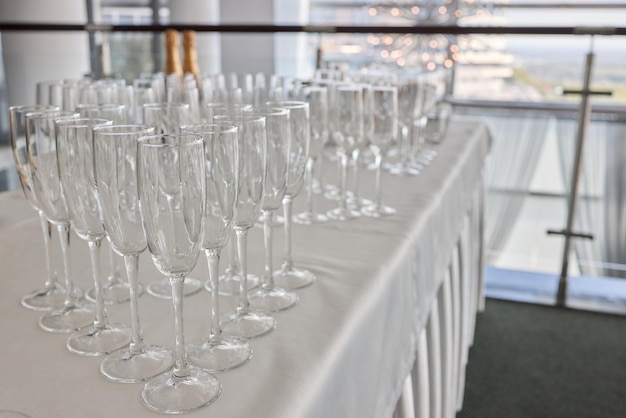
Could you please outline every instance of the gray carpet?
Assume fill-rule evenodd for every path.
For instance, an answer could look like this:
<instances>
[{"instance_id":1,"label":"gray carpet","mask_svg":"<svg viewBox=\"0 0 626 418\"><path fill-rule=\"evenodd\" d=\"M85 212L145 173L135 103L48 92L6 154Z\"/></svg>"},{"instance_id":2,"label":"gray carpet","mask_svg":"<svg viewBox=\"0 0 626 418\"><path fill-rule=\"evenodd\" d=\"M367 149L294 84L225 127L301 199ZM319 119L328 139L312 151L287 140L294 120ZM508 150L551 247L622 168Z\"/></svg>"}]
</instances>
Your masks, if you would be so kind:
<instances>
[{"instance_id":1,"label":"gray carpet","mask_svg":"<svg viewBox=\"0 0 626 418\"><path fill-rule=\"evenodd\" d=\"M533 418L537 417L556 418L626 418L626 317L556 308L552 307L488 299L485 312L478 315L474 345L470 350L463 409L456 418Z\"/></svg>"}]
</instances>

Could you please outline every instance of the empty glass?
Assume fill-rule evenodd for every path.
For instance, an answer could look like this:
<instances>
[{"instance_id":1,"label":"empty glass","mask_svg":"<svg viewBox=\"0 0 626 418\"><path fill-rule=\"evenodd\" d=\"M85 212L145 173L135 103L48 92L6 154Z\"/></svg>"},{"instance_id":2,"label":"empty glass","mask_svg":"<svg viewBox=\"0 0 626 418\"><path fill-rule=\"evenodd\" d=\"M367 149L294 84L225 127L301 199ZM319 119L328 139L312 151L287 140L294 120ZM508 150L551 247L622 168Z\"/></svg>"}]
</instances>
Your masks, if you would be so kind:
<instances>
[{"instance_id":1,"label":"empty glass","mask_svg":"<svg viewBox=\"0 0 626 418\"><path fill-rule=\"evenodd\" d=\"M292 257L291 227L292 223L292 209L293 201L302 189L310 145L310 126L309 103L300 101L281 101L276 104L290 110L289 159L287 181L287 186L283 200L285 245L285 253L281 268L274 273L274 279L277 285L286 289L298 289L312 284L316 276L308 270L295 266Z\"/></svg>"},{"instance_id":2,"label":"empty glass","mask_svg":"<svg viewBox=\"0 0 626 418\"><path fill-rule=\"evenodd\" d=\"M105 232L99 214L94 175L93 128L100 125L112 125L111 120L92 118L71 118L57 121L57 154L62 193L73 229L79 237L87 242L89 246L95 292L95 319L92 325L71 335L67 342L68 350L78 354L92 356L108 354L130 343L131 331L129 326L122 324L110 324L108 320L102 292L102 272L101 245Z\"/></svg>"},{"instance_id":3,"label":"empty glass","mask_svg":"<svg viewBox=\"0 0 626 418\"><path fill-rule=\"evenodd\" d=\"M333 113L335 132L334 138L337 144L337 153L341 161L340 184L341 195L339 199L339 206L328 213L329 218L336 220L348 220L360 217L360 212L349 208L347 204L347 178L348 162L353 150L357 147L362 140L363 132L363 110L362 87L355 85L339 86L335 93L335 97Z\"/></svg>"},{"instance_id":4,"label":"empty glass","mask_svg":"<svg viewBox=\"0 0 626 418\"><path fill-rule=\"evenodd\" d=\"M273 247L273 216L275 211L280 208L286 191L290 151L290 137L289 110L284 108L262 107L252 110L258 114L264 116L266 120L267 152L266 160L267 172L265 179L264 194L261 210L264 223L265 257L265 266L262 285L249 294L250 305L267 312L279 311L293 306L298 300L298 295L275 285L273 267Z\"/></svg>"},{"instance_id":5,"label":"empty glass","mask_svg":"<svg viewBox=\"0 0 626 418\"><path fill-rule=\"evenodd\" d=\"M142 137L138 142L138 151L137 155L139 202L149 250L156 268L170 281L174 314L175 336L175 362L172 370L152 378L143 386L142 399L149 408L159 412L177 414L197 409L214 401L221 392L221 384L210 372L188 364L184 339L183 308L183 284L187 275L195 267L202 245L204 234L204 217L206 206L206 164L203 137L191 134L172 134Z\"/></svg>"},{"instance_id":6,"label":"empty glass","mask_svg":"<svg viewBox=\"0 0 626 418\"><path fill-rule=\"evenodd\" d=\"M45 214L40 208L32 188L32 177L27 155L25 118L27 113L59 110L59 106L43 105L32 105L28 106L10 106L9 112L10 138L15 165L23 192L27 200L38 213L44 240L44 250L46 270L46 279L43 288L34 291L24 296L21 300L22 306L37 310L47 310L62 307L65 297L65 288L58 280L54 264L51 257L52 247L52 225L46 218Z\"/></svg>"},{"instance_id":7,"label":"empty glass","mask_svg":"<svg viewBox=\"0 0 626 418\"><path fill-rule=\"evenodd\" d=\"M58 112L47 112L27 113L26 118L26 136L28 160L32 176L32 191L47 220L57 227L60 240L66 293L63 306L45 314L39 320L40 328L50 332L70 332L78 330L91 324L94 317L94 309L92 304L83 304L76 296L71 272L70 255L70 219L68 211L62 192L57 154L56 127L56 121L65 118L75 118L80 116L75 112L60 111Z\"/></svg>"},{"instance_id":8,"label":"empty glass","mask_svg":"<svg viewBox=\"0 0 626 418\"><path fill-rule=\"evenodd\" d=\"M314 189L315 167L325 145L328 139L329 130L328 119L328 102L327 87L323 86L308 86L303 88L302 93L303 100L309 103L310 119L310 144L305 176L305 184L307 196L307 206L305 211L293 217L295 222L309 225L328 221L327 215L315 212L313 205Z\"/></svg>"},{"instance_id":9,"label":"empty glass","mask_svg":"<svg viewBox=\"0 0 626 418\"><path fill-rule=\"evenodd\" d=\"M182 127L182 132L199 134L203 136L205 145L207 185L204 240L202 245L208 262L211 303L210 329L209 337L188 346L188 356L190 363L210 371L225 371L246 363L252 357L252 350L246 341L223 334L220 316L219 301L219 262L221 250L228 242L234 216L238 182L238 156L237 127L217 124L196 124Z\"/></svg>"},{"instance_id":10,"label":"empty glass","mask_svg":"<svg viewBox=\"0 0 626 418\"><path fill-rule=\"evenodd\" d=\"M374 155L376 172L375 191L375 201L370 205L363 208L362 211L365 215L373 217L379 217L395 213L395 209L387 206L382 203L382 190L381 186L382 176L382 163L384 155L393 141L397 131L398 110L397 89L395 86L374 86L372 92L373 116L373 129L370 138L369 146Z\"/></svg>"},{"instance_id":11,"label":"empty glass","mask_svg":"<svg viewBox=\"0 0 626 418\"><path fill-rule=\"evenodd\" d=\"M137 186L137 139L154 134L154 129L143 125L113 125L94 127L94 161L95 179L101 219L108 239L117 256L123 256L127 273L132 329L130 344L127 348L116 351L104 358L100 366L100 370L103 376L112 381L127 383L133 383L149 379L167 370L172 366L174 359L171 351L163 347L146 344L143 339L138 308L139 287L138 282L138 268L139 256L147 248L147 243L142 225Z\"/></svg>"},{"instance_id":12,"label":"empty glass","mask_svg":"<svg viewBox=\"0 0 626 418\"><path fill-rule=\"evenodd\" d=\"M276 322L272 316L260 311L251 308L248 296L247 263L247 234L249 229L254 226L259 215L264 192L265 179L267 167L266 160L266 117L250 115L218 115L213 118L217 123L237 126L238 130L239 178L235 217L233 227L236 233L241 275L238 307L235 312L225 315L223 323L224 333L242 338L253 338L266 334L275 328Z\"/></svg>"},{"instance_id":13,"label":"empty glass","mask_svg":"<svg viewBox=\"0 0 626 418\"><path fill-rule=\"evenodd\" d=\"M190 104L179 102L160 102L158 103L150 103L144 104L143 111L144 124L155 128L155 134L172 134L179 133L181 126L190 124L192 121L191 117ZM170 299L171 295L170 285L167 279L151 281L146 288L147 292L151 295L160 298ZM195 278L187 277L184 284L183 294L186 296L194 294L198 292L202 289L202 282Z\"/></svg>"}]
</instances>

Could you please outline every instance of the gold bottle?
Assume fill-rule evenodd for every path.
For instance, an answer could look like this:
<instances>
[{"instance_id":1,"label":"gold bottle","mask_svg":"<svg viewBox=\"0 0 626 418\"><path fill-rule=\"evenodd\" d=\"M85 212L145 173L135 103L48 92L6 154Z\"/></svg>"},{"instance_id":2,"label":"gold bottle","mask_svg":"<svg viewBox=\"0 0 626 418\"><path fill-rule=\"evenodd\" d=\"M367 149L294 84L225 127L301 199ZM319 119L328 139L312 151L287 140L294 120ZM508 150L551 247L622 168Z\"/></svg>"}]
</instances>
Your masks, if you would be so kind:
<instances>
[{"instance_id":1,"label":"gold bottle","mask_svg":"<svg viewBox=\"0 0 626 418\"><path fill-rule=\"evenodd\" d=\"M195 37L195 31L191 30L184 30L183 33L183 74L192 74L197 80L199 73L199 69Z\"/></svg>"},{"instance_id":2,"label":"gold bottle","mask_svg":"<svg viewBox=\"0 0 626 418\"><path fill-rule=\"evenodd\" d=\"M172 29L165 30L165 52L164 73L167 75L174 74L178 74L182 76L183 72L180 60L179 43L179 35L177 31Z\"/></svg>"}]
</instances>

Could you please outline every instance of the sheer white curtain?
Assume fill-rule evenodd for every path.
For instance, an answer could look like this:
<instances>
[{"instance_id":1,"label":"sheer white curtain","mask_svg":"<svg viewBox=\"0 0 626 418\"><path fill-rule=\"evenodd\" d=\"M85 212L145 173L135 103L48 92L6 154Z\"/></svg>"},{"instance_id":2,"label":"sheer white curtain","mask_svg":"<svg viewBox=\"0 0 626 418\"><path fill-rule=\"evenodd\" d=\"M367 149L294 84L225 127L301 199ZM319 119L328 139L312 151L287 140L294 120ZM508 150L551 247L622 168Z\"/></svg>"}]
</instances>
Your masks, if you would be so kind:
<instances>
[{"instance_id":1,"label":"sheer white curtain","mask_svg":"<svg viewBox=\"0 0 626 418\"><path fill-rule=\"evenodd\" d=\"M496 110L489 114L487 109L481 109L480 119L489 127L492 137L492 146L486 169L487 182L485 240L486 249L491 252L499 252L504 246L521 210L526 196L542 150L551 115L547 112L540 112L511 109L506 112ZM475 118L464 114L461 118Z\"/></svg>"},{"instance_id":2,"label":"sheer white curtain","mask_svg":"<svg viewBox=\"0 0 626 418\"><path fill-rule=\"evenodd\" d=\"M626 159L626 123L609 120L592 120L588 126L582 160L582 170L580 179L574 226L576 232L590 233L594 236L593 240L575 238L572 243L582 275L595 276L626 277L626 168L623 163ZM571 180L576 142L577 120L560 117L557 121L557 138L559 146L562 173L569 191Z\"/></svg>"}]
</instances>

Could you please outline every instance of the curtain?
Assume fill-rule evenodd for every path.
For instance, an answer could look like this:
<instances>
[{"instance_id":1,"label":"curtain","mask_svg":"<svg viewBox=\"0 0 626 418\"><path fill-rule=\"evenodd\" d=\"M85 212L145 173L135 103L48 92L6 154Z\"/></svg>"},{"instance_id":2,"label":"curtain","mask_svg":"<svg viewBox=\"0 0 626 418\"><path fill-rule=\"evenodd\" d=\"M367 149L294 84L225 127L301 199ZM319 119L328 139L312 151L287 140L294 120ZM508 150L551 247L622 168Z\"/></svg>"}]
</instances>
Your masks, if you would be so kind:
<instances>
[{"instance_id":1,"label":"curtain","mask_svg":"<svg viewBox=\"0 0 626 418\"><path fill-rule=\"evenodd\" d=\"M485 240L485 248L491 252L498 252L502 250L519 215L542 150L551 115L547 112L537 112L511 109L505 112L498 110L493 110L491 115L485 115L487 109L481 109L481 119L489 127L492 137L492 147L487 163L486 178L487 182Z\"/></svg>"},{"instance_id":2,"label":"curtain","mask_svg":"<svg viewBox=\"0 0 626 418\"><path fill-rule=\"evenodd\" d=\"M588 233L593 235L594 239L573 238L572 245L581 273L586 276L626 277L626 168L623 163L626 159L626 124L608 119L593 120L588 124L582 158L582 169L579 180L578 198L576 203L574 223L575 232ZM568 193L571 182L576 142L577 120L558 117L557 124L557 139L560 152L560 164Z\"/></svg>"}]
</instances>

